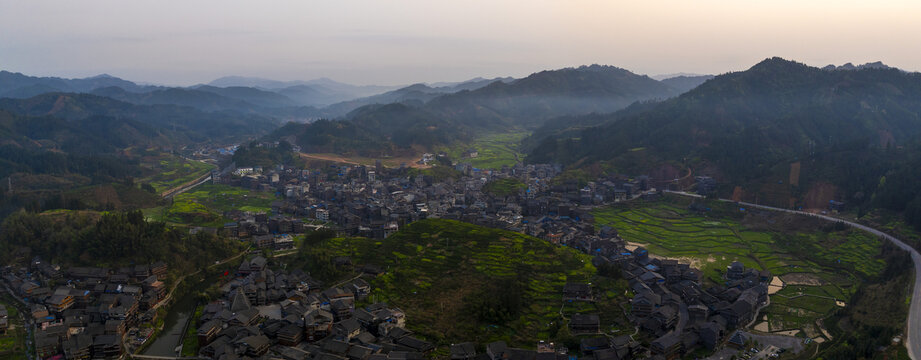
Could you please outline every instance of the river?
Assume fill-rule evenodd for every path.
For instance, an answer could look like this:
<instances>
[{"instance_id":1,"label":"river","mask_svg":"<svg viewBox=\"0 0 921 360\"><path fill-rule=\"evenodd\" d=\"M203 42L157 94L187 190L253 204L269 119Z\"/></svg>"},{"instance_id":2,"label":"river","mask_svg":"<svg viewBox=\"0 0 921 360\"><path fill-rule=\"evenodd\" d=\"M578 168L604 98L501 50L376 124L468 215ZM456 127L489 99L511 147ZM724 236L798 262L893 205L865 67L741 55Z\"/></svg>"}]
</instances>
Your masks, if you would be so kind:
<instances>
[{"instance_id":1,"label":"river","mask_svg":"<svg viewBox=\"0 0 921 360\"><path fill-rule=\"evenodd\" d=\"M186 324L190 322L197 303L197 293L194 289L199 289L204 282L204 280L197 282L187 290L172 304L164 322L164 328L148 347L144 350L143 355L162 356L178 356L176 351L182 340ZM188 326L194 326L192 323Z\"/></svg>"}]
</instances>

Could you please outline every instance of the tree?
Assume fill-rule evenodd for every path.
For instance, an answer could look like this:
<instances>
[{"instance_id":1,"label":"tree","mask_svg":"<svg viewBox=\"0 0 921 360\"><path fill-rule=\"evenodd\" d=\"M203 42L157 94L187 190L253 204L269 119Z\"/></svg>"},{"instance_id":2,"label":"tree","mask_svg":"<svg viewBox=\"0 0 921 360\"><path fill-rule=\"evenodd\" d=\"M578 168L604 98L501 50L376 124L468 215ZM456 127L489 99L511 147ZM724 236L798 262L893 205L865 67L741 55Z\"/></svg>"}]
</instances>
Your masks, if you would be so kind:
<instances>
[{"instance_id":1,"label":"tree","mask_svg":"<svg viewBox=\"0 0 921 360\"><path fill-rule=\"evenodd\" d=\"M156 189L150 184L148 183L145 183L141 184L141 189L153 194L156 193Z\"/></svg>"}]
</instances>

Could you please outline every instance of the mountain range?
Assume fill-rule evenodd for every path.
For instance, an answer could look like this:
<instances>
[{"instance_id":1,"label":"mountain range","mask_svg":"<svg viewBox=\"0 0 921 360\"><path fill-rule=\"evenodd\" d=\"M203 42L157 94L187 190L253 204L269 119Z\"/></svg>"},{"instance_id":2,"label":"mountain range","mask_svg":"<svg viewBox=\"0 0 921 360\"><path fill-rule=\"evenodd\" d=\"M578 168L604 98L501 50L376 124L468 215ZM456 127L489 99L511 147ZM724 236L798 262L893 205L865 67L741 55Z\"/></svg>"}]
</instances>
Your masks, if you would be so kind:
<instances>
[{"instance_id":1,"label":"mountain range","mask_svg":"<svg viewBox=\"0 0 921 360\"><path fill-rule=\"evenodd\" d=\"M822 69L778 58L769 58L744 71L720 75L677 97L653 104L638 105L612 114L565 118L549 121L524 142L530 146L528 161L590 165L600 163L626 173L659 173L659 181L668 182L685 173L661 169L690 167L696 175L711 175L724 185L722 196L738 195L744 200L767 202L787 207L793 204L823 207L830 199L866 205L882 177L913 155L921 129L921 75L879 66L868 66L858 69Z\"/></svg>"},{"instance_id":2,"label":"mountain range","mask_svg":"<svg viewBox=\"0 0 921 360\"><path fill-rule=\"evenodd\" d=\"M622 109L635 102L657 100L673 97L707 80L707 77L686 78L670 83L662 82L612 66L591 65L536 73L521 79L497 79L478 81L476 85L487 84L470 90L461 88L470 84L461 84L448 88L434 88L419 84L352 103L391 103L387 105L366 105L353 110L345 116L344 123L333 127L327 122L289 125L269 136L275 139L284 138L310 152L344 151L355 154L370 155L390 154L395 151L418 148L429 149L464 141L483 133L519 129L532 129L555 117L610 112Z\"/></svg>"}]
</instances>

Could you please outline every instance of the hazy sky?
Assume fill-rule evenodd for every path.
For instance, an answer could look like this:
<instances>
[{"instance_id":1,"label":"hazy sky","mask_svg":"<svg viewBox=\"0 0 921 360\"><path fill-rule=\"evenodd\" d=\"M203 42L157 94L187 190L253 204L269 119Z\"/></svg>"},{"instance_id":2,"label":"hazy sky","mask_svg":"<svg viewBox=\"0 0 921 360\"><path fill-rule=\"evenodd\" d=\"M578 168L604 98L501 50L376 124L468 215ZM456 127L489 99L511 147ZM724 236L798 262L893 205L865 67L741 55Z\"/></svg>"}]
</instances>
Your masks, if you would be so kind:
<instances>
[{"instance_id":1,"label":"hazy sky","mask_svg":"<svg viewBox=\"0 0 921 360\"><path fill-rule=\"evenodd\" d=\"M257 76L285 80L325 77L358 84L394 84L462 80L474 77L524 76L535 71L594 63L614 65L644 74L683 73L717 73L745 69L767 57L779 56L817 66L878 60L908 70L921 70L921 1L915 0L723 0L556 0L460 0L189 1L83 0L78 1L0 0L0 69L46 76L81 77L107 73L130 80L175 85L191 85L226 75Z\"/></svg>"}]
</instances>

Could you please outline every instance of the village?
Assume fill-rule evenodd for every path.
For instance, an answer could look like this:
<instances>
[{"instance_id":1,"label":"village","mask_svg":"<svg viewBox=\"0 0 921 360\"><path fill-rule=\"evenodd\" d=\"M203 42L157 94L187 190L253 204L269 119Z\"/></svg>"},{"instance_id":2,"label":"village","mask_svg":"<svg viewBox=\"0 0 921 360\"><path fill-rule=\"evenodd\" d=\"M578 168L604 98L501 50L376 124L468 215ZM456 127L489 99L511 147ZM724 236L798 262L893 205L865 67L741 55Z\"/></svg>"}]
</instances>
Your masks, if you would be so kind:
<instances>
[{"instance_id":1,"label":"village","mask_svg":"<svg viewBox=\"0 0 921 360\"><path fill-rule=\"evenodd\" d=\"M705 288L700 271L678 261L651 257L645 248L628 245L612 227L595 228L592 207L628 200L655 201L661 194L646 177L599 179L579 188L577 181L552 182L561 172L560 165L517 165L496 170L481 170L462 163L454 168L461 176L440 178L382 167L379 161L375 166L350 165L311 170L276 167L272 169L231 167L212 173L212 182L277 193L269 215L233 210L223 215L234 220L220 229L195 227L190 230L218 233L251 244L253 249L289 250L295 248L294 236L318 227L333 228L338 235L384 239L414 221L429 218L445 218L527 234L592 255L595 266L617 265L633 291L629 319L651 341L646 347L629 335L611 336L603 332L598 314L574 314L569 321L570 332L584 336L579 349L564 349L534 338L536 350L512 348L502 342L486 344L460 343L450 346L451 359L568 359L577 351L587 359L676 358L700 348L711 350L731 346L742 349L748 342L743 332L733 331L747 327L767 300L767 285L772 279L770 272L748 269L737 262L725 270L725 283ZM221 297L203 306L197 329L199 356L218 359L259 358L312 359L424 359L436 347L405 328L408 320L402 310L380 302L360 307L372 291L370 281L385 270L355 263L358 278L328 287L302 271L271 268L269 260L258 254L243 261L235 273L220 284ZM28 268L4 267L3 279L9 293L30 309L35 331L35 357L42 359L123 358L145 343L153 329L138 325L154 320L159 302L165 297L166 264L158 263L118 269L92 268L64 269L35 257ZM592 302L596 294L606 290L574 282L560 290L567 301ZM712 178L697 178L703 190L712 189ZM513 186L495 191L488 184L501 181Z\"/></svg>"}]
</instances>

